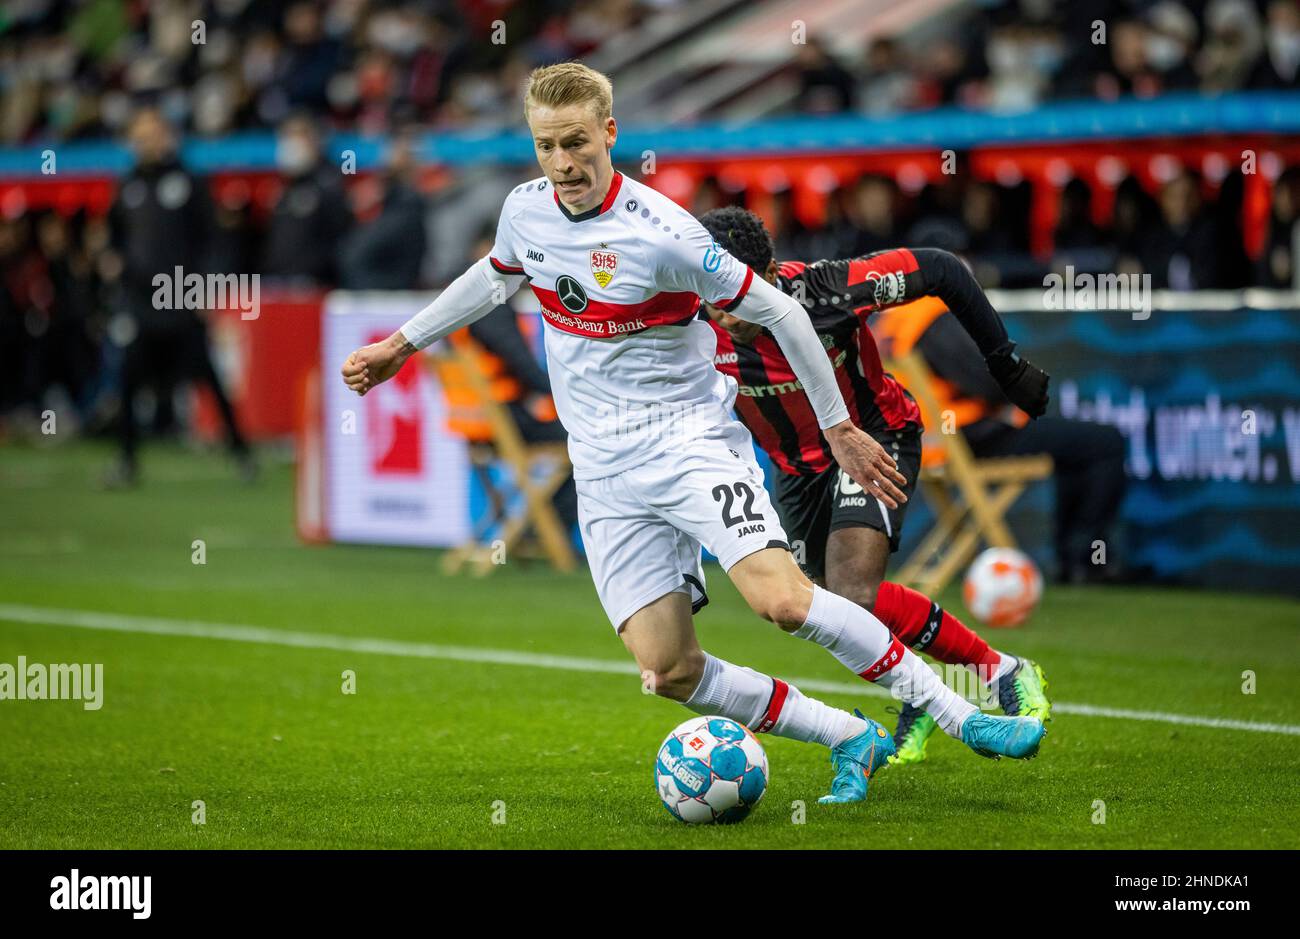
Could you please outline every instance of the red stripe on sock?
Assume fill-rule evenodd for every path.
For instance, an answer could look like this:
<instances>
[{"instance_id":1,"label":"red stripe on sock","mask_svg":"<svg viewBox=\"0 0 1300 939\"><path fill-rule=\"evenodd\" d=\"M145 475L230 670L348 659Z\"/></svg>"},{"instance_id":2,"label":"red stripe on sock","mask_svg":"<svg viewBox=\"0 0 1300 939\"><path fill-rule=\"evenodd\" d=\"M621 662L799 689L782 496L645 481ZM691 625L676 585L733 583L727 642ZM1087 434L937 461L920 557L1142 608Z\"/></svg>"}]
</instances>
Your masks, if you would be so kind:
<instances>
[{"instance_id":1,"label":"red stripe on sock","mask_svg":"<svg viewBox=\"0 0 1300 939\"><path fill-rule=\"evenodd\" d=\"M777 721L789 692L789 687L787 683L779 679L773 678L773 690L765 714L754 730L757 734L770 731Z\"/></svg>"},{"instance_id":2,"label":"red stripe on sock","mask_svg":"<svg viewBox=\"0 0 1300 939\"><path fill-rule=\"evenodd\" d=\"M885 654L876 662L863 671L859 673L860 677L872 682L876 681L902 661L905 649L903 643L895 636Z\"/></svg>"}]
</instances>

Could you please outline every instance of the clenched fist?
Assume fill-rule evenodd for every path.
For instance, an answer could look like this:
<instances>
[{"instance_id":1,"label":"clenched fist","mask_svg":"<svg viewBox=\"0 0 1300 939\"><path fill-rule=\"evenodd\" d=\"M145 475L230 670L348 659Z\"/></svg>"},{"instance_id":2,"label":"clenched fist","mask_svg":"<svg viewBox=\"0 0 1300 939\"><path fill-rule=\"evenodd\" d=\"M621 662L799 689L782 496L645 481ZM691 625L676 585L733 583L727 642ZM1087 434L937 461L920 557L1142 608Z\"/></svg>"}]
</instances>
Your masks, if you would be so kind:
<instances>
[{"instance_id":1,"label":"clenched fist","mask_svg":"<svg viewBox=\"0 0 1300 939\"><path fill-rule=\"evenodd\" d=\"M375 386L393 377L411 355L417 351L398 331L380 342L361 347L350 354L340 370L347 387L362 396Z\"/></svg>"},{"instance_id":2,"label":"clenched fist","mask_svg":"<svg viewBox=\"0 0 1300 939\"><path fill-rule=\"evenodd\" d=\"M1050 378L1048 374L1016 353L1014 343L1008 343L985 358L989 371L1012 403L1033 418L1041 417L1045 412L1049 401L1048 389Z\"/></svg>"}]
</instances>

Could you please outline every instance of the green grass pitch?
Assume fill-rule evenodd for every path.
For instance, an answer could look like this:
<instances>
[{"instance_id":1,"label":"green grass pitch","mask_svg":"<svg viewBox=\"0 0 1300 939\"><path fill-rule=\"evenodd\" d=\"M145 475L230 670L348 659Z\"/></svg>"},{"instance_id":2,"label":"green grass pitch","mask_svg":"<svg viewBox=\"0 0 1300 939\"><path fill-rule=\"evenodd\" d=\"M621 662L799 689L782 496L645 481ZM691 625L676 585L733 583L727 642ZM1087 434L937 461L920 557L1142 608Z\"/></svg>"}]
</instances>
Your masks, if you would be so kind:
<instances>
[{"instance_id":1,"label":"green grass pitch","mask_svg":"<svg viewBox=\"0 0 1300 939\"><path fill-rule=\"evenodd\" d=\"M689 712L645 694L602 614L585 571L568 577L512 562L486 580L444 578L435 552L389 548L301 546L292 532L291 468L271 465L258 486L241 487L223 460L159 446L145 451L145 486L130 493L98 493L92 484L109 451L91 445L0 448L0 661L103 663L104 707L90 712L74 701L0 701L0 848L519 847L1137 848L1142 847L1300 848L1300 802L1294 780L1300 756L1300 606L1288 599L1189 591L1052 587L1026 629L986 633L996 646L1034 656L1046 667L1057 702L1281 725L1263 732L1068 712L1056 716L1039 759L1028 763L980 760L954 741L936 737L922 766L881 771L862 806L818 807L830 776L825 750L767 736L772 779L764 801L744 824L725 828L690 828L671 819L658 802L650 770L658 742ZM812 684L855 682L822 650L782 635L750 614L719 569L709 580L712 603L696 620L704 645L724 658ZM121 615L125 624L164 622L169 631L214 623L261 628L269 642L69 626L52 610ZM883 697L833 688L815 695L894 725ZM356 694L342 694L343 671L355 671ZM196 538L206 544L206 564L191 563ZM371 652L356 645L374 638L396 643ZM1246 670L1255 672L1256 694L1242 694ZM193 824L194 800L205 804L206 824ZM957 593L940 598L962 613Z\"/></svg>"}]
</instances>

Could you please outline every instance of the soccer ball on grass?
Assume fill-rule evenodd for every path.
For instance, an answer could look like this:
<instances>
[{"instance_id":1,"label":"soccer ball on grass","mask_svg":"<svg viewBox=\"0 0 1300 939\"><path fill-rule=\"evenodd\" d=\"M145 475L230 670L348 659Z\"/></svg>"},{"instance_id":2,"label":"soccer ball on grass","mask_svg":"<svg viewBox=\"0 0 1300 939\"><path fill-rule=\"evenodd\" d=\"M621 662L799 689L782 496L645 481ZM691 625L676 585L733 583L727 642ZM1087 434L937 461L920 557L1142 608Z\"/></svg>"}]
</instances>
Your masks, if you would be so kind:
<instances>
[{"instance_id":1,"label":"soccer ball on grass","mask_svg":"<svg viewBox=\"0 0 1300 939\"><path fill-rule=\"evenodd\" d=\"M714 716L688 718L666 737L659 749L655 764L655 782L661 800L668 811L682 821L695 824L725 824L742 821L763 797L769 777L768 762L764 748L748 728L730 719Z\"/></svg>"},{"instance_id":2,"label":"soccer ball on grass","mask_svg":"<svg viewBox=\"0 0 1300 939\"><path fill-rule=\"evenodd\" d=\"M989 548L978 556L967 571L963 587L963 598L966 606L978 621L990 627L1014 627L1023 624L1036 607L1042 595L1042 577L1034 562L1025 554L1013 548Z\"/></svg>"}]
</instances>

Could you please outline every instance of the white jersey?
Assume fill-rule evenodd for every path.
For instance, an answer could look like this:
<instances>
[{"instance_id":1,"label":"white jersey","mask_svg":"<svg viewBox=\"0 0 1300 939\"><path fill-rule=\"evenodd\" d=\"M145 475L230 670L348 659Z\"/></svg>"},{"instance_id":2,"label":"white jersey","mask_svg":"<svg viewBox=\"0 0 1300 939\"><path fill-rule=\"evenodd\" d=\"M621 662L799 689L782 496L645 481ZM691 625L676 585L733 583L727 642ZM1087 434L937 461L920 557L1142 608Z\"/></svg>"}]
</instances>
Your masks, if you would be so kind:
<instances>
[{"instance_id":1,"label":"white jersey","mask_svg":"<svg viewBox=\"0 0 1300 939\"><path fill-rule=\"evenodd\" d=\"M716 337L709 325L697 319L701 298L728 310L738 304L750 287L754 272L719 247L695 217L656 191L617 172L600 206L576 216L566 210L544 177L516 187L503 206L490 262L500 274L526 274L540 302L546 327L545 343L557 412L570 437L569 450L577 479L599 479L641 464L681 437L721 432L730 422L736 384L713 366Z\"/></svg>"}]
</instances>

